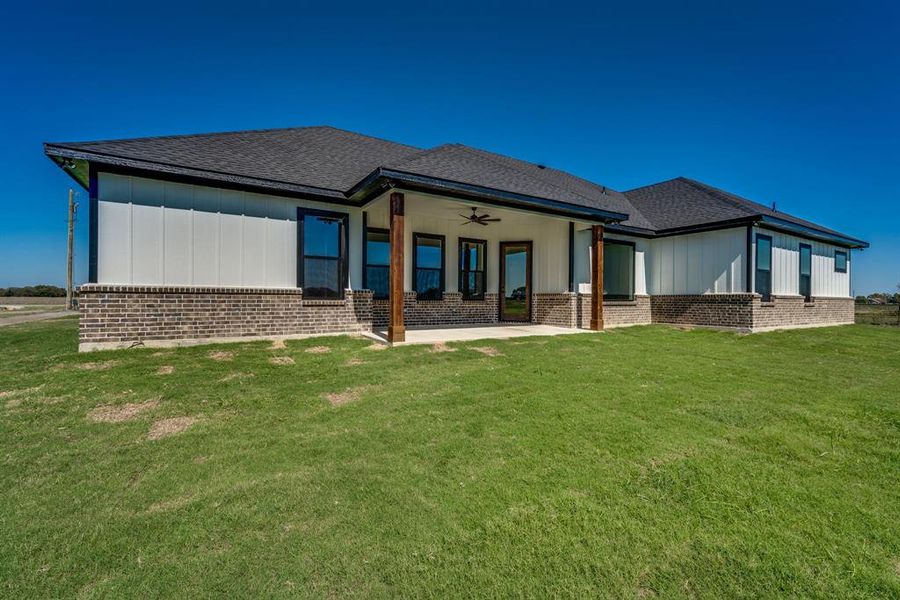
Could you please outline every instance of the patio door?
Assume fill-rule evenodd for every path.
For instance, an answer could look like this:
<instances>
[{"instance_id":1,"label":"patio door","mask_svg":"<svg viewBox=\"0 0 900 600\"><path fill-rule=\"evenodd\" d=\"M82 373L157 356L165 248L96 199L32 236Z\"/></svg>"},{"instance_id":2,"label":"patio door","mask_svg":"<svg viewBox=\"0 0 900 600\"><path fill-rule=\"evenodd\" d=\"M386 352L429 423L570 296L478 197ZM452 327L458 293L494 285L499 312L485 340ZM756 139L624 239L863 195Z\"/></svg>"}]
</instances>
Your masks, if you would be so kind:
<instances>
[{"instance_id":1,"label":"patio door","mask_svg":"<svg viewBox=\"0 0 900 600\"><path fill-rule=\"evenodd\" d=\"M500 242L500 321L531 321L532 263L531 254L532 250L532 242Z\"/></svg>"}]
</instances>

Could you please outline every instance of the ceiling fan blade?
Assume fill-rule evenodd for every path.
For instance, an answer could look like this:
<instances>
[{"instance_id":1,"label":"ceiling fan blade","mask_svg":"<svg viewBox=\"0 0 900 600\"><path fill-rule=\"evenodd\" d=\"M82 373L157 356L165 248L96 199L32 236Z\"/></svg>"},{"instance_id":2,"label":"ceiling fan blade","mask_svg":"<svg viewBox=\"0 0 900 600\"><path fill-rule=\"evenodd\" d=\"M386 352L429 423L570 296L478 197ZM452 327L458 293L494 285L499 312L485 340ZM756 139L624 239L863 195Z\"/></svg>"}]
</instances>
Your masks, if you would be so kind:
<instances>
[{"instance_id":1,"label":"ceiling fan blade","mask_svg":"<svg viewBox=\"0 0 900 600\"><path fill-rule=\"evenodd\" d=\"M486 219L483 219L483 222L497 222L501 221L501 218L490 218Z\"/></svg>"},{"instance_id":2,"label":"ceiling fan blade","mask_svg":"<svg viewBox=\"0 0 900 600\"><path fill-rule=\"evenodd\" d=\"M471 223L473 221L467 220L460 224L462 225L466 225Z\"/></svg>"},{"instance_id":3,"label":"ceiling fan blade","mask_svg":"<svg viewBox=\"0 0 900 600\"><path fill-rule=\"evenodd\" d=\"M464 215L461 214L457 215L464 219L469 220L471 219L471 216L469 215Z\"/></svg>"},{"instance_id":4,"label":"ceiling fan blade","mask_svg":"<svg viewBox=\"0 0 900 600\"><path fill-rule=\"evenodd\" d=\"M475 221L479 224L483 226L487 226L488 224L485 222L478 220L480 221Z\"/></svg>"}]
</instances>

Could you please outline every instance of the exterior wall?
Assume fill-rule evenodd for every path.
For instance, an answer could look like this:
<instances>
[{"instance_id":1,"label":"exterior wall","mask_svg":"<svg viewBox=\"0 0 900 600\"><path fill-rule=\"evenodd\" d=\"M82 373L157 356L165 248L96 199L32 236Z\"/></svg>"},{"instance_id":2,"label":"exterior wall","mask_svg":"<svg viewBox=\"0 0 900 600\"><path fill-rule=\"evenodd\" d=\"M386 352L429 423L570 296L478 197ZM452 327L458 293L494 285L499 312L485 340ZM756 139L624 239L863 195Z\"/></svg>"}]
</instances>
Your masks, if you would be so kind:
<instances>
[{"instance_id":1,"label":"exterior wall","mask_svg":"<svg viewBox=\"0 0 900 600\"><path fill-rule=\"evenodd\" d=\"M652 322L657 323L707 326L714 327L733 328L750 331L753 324L753 304L758 295L741 293L737 294L664 295L651 296L651 306Z\"/></svg>"},{"instance_id":2,"label":"exterior wall","mask_svg":"<svg viewBox=\"0 0 900 600\"><path fill-rule=\"evenodd\" d=\"M788 327L802 327L843 324L849 324L855 322L855 307L853 298L813 297L812 302L807 303L803 297L793 295L789 296L782 296L772 295L772 302L762 303L757 295L754 304L752 328L755 332Z\"/></svg>"},{"instance_id":3,"label":"exterior wall","mask_svg":"<svg viewBox=\"0 0 900 600\"><path fill-rule=\"evenodd\" d=\"M591 229L582 227L576 227L574 260L576 289L583 293L590 293L591 239ZM611 239L629 241L635 243L635 266L634 291L636 296L648 294L648 271L647 267L652 241L648 239L628 236L611 233L606 233L604 239Z\"/></svg>"},{"instance_id":4,"label":"exterior wall","mask_svg":"<svg viewBox=\"0 0 900 600\"><path fill-rule=\"evenodd\" d=\"M326 333L370 331L372 318L372 296L370 292L347 292L345 299L339 301L305 300L299 289L231 288L205 288L166 286L113 286L88 284L79 289L79 348L83 350L106 347L120 347L149 342L180 340L209 341L240 338L297 336Z\"/></svg>"},{"instance_id":5,"label":"exterior wall","mask_svg":"<svg viewBox=\"0 0 900 600\"><path fill-rule=\"evenodd\" d=\"M502 219L485 226L472 224L462 225L463 219L460 215L470 214L472 204L406 192L405 197L405 278L405 292L413 291L412 257L414 232L445 236L445 292L458 292L458 241L460 237L486 240L486 293L499 293L499 245L501 241L532 241L532 284L535 293L559 293L568 291L568 220L496 207L479 205L479 211ZM365 207L369 228L389 228L388 204L385 196Z\"/></svg>"},{"instance_id":6,"label":"exterior wall","mask_svg":"<svg viewBox=\"0 0 900 600\"><path fill-rule=\"evenodd\" d=\"M461 292L445 292L441 301L418 301L415 292L405 292L404 297L404 323L406 327L443 326L496 323L498 319L498 294L486 292L484 300L463 301ZM373 328L384 328L388 327L390 306L387 299L372 300Z\"/></svg>"},{"instance_id":7,"label":"exterior wall","mask_svg":"<svg viewBox=\"0 0 900 600\"><path fill-rule=\"evenodd\" d=\"M646 325L652 323L651 304L650 295L635 295L634 301L604 301L603 305L604 327L609 328L634 325ZM591 294L579 294L578 319L578 326L585 329L590 327L590 308Z\"/></svg>"},{"instance_id":8,"label":"exterior wall","mask_svg":"<svg viewBox=\"0 0 900 600\"><path fill-rule=\"evenodd\" d=\"M767 229L755 228L753 242L754 261L756 235L766 235L772 238L772 295L799 295L799 245L803 243L811 246L812 250L811 292L813 297L851 298L851 250L844 248ZM846 273L835 272L835 253L838 249L847 252L848 260Z\"/></svg>"},{"instance_id":9,"label":"exterior wall","mask_svg":"<svg viewBox=\"0 0 900 600\"><path fill-rule=\"evenodd\" d=\"M573 293L563 292L562 293L540 294L534 294L532 298L532 323L562 327L573 328L578 326L577 315L577 294Z\"/></svg>"},{"instance_id":10,"label":"exterior wall","mask_svg":"<svg viewBox=\"0 0 900 600\"><path fill-rule=\"evenodd\" d=\"M321 203L194 185L190 185L100 172L98 176L98 260L97 284L124 285L282 288L297 286L297 206L350 213L350 264L359 264L360 244L360 219L359 210Z\"/></svg>"},{"instance_id":11,"label":"exterior wall","mask_svg":"<svg viewBox=\"0 0 900 600\"><path fill-rule=\"evenodd\" d=\"M763 331L773 329L848 324L854 322L855 308L852 298L814 297L812 302L808 303L800 296L772 296L772 302L762 302L759 294L675 295L650 297L653 323L665 323L738 329L744 331Z\"/></svg>"},{"instance_id":12,"label":"exterior wall","mask_svg":"<svg viewBox=\"0 0 900 600\"><path fill-rule=\"evenodd\" d=\"M651 239L649 258L649 294L654 295L723 294L745 293L747 228L741 227L700 233Z\"/></svg>"}]
</instances>

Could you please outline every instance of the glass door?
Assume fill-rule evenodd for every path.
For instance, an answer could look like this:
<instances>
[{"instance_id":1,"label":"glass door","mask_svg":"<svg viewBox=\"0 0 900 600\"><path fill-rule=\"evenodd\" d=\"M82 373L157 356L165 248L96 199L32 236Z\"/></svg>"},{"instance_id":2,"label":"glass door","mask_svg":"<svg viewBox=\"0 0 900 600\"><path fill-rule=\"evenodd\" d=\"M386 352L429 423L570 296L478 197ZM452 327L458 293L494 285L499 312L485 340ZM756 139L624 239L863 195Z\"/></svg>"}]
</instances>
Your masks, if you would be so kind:
<instances>
[{"instance_id":1,"label":"glass door","mask_svg":"<svg viewBox=\"0 0 900 600\"><path fill-rule=\"evenodd\" d=\"M531 261L532 242L500 242L500 320L529 322L531 318Z\"/></svg>"}]
</instances>

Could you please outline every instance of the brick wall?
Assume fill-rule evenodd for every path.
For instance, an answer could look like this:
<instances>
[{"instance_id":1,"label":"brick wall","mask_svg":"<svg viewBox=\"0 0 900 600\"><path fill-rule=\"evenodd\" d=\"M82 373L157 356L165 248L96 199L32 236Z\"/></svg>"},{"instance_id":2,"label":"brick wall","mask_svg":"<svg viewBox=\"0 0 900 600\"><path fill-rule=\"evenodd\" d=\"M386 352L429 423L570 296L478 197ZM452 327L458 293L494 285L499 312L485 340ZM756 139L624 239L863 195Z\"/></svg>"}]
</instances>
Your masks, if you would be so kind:
<instances>
[{"instance_id":1,"label":"brick wall","mask_svg":"<svg viewBox=\"0 0 900 600\"><path fill-rule=\"evenodd\" d=\"M571 328L577 327L576 317L577 311L577 296L573 293L565 292L563 293L537 293L532 295L532 323Z\"/></svg>"},{"instance_id":2,"label":"brick wall","mask_svg":"<svg viewBox=\"0 0 900 600\"><path fill-rule=\"evenodd\" d=\"M372 294L368 291L347 292L344 300L304 300L302 290L296 289L217 288L134 286L113 286L89 284L79 288L80 331L79 342L85 348L121 345L137 342L168 340L199 340L215 338L268 337L338 332L370 331L372 318Z\"/></svg>"},{"instance_id":3,"label":"brick wall","mask_svg":"<svg viewBox=\"0 0 900 600\"><path fill-rule=\"evenodd\" d=\"M612 327L628 325L651 324L651 304L650 297L646 295L636 295L633 301L605 300L603 304L604 327ZM579 294L578 303L577 326L586 329L590 327L591 311L591 294Z\"/></svg>"},{"instance_id":4,"label":"brick wall","mask_svg":"<svg viewBox=\"0 0 900 600\"><path fill-rule=\"evenodd\" d=\"M418 301L416 292L404 292L404 326L409 327L444 326L497 323L498 319L498 293L487 293L484 300L464 300L461 292L445 292L441 301ZM377 328L384 328L388 326L390 306L387 299L372 300L373 326Z\"/></svg>"},{"instance_id":5,"label":"brick wall","mask_svg":"<svg viewBox=\"0 0 900 600\"><path fill-rule=\"evenodd\" d=\"M664 323L734 328L749 330L752 326L753 300L759 297L754 294L707 294L703 295L656 295L651 297L652 322L657 323Z\"/></svg>"},{"instance_id":6,"label":"brick wall","mask_svg":"<svg viewBox=\"0 0 900 600\"><path fill-rule=\"evenodd\" d=\"M836 298L814 297L808 304L802 296L776 296L772 295L772 302L764 303L757 295L753 304L753 330L761 330L788 327L854 323L855 318L855 307L853 298Z\"/></svg>"}]
</instances>

